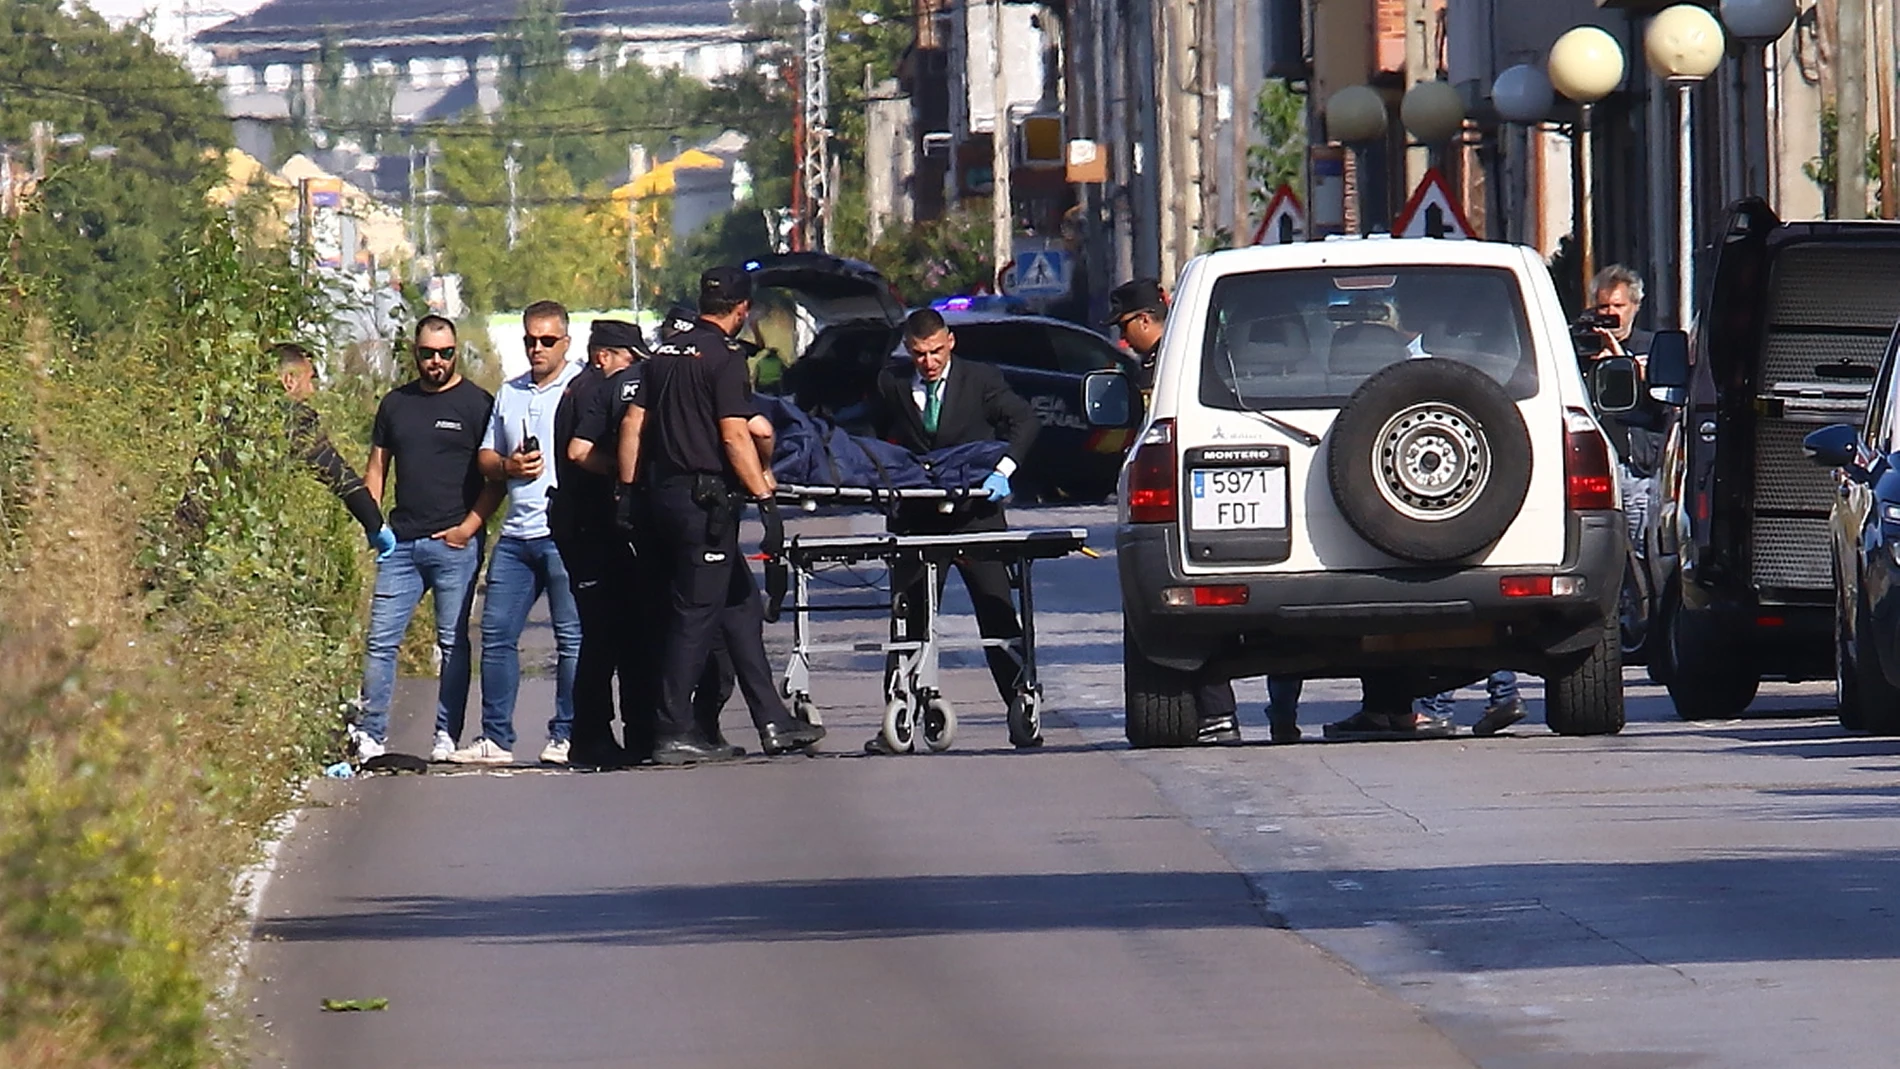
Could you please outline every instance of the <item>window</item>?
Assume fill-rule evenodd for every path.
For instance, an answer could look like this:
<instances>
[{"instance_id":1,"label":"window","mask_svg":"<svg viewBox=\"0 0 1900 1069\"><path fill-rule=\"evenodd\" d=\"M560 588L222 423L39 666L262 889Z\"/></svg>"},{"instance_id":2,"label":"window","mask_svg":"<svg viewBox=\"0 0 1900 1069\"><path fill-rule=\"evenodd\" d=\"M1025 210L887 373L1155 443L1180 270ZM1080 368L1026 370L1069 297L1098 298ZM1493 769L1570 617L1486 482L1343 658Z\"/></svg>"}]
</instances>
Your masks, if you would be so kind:
<instances>
[{"instance_id":1,"label":"window","mask_svg":"<svg viewBox=\"0 0 1900 1069\"><path fill-rule=\"evenodd\" d=\"M1058 369L1068 374L1085 375L1090 372L1118 368L1121 364L1118 351L1106 339L1082 330L1050 328L1049 339L1054 350Z\"/></svg>"},{"instance_id":2,"label":"window","mask_svg":"<svg viewBox=\"0 0 1900 1069\"><path fill-rule=\"evenodd\" d=\"M956 337L955 356L983 363L1006 365L1034 370L1051 372L1060 370L1055 349L1051 345L1047 328L1027 323L984 322L951 325Z\"/></svg>"},{"instance_id":3,"label":"window","mask_svg":"<svg viewBox=\"0 0 1900 1069\"><path fill-rule=\"evenodd\" d=\"M1537 387L1535 356L1515 276L1505 269L1406 265L1374 268L1288 270L1227 276L1215 284L1202 350L1201 403L1216 408L1336 408L1369 376L1400 360L1425 357L1454 359L1486 372L1518 400L1533 396Z\"/></svg>"}]
</instances>

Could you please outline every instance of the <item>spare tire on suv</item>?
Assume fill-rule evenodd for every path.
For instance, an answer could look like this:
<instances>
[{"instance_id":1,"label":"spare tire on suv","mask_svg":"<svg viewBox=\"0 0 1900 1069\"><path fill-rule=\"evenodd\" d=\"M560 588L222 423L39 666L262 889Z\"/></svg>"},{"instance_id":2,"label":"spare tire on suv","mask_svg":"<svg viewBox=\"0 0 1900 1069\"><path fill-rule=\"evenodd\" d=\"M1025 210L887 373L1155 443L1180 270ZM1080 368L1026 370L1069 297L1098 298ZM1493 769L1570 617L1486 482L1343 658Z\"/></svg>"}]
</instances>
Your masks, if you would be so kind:
<instances>
[{"instance_id":1,"label":"spare tire on suv","mask_svg":"<svg viewBox=\"0 0 1900 1069\"><path fill-rule=\"evenodd\" d=\"M1394 363L1371 376L1347 399L1331 430L1327 462L1329 486L1344 519L1367 543L1396 558L1418 564L1442 564L1471 557L1497 541L1516 518L1530 486L1532 446L1524 421L1505 390L1482 371L1452 360L1421 358Z\"/></svg>"}]
</instances>

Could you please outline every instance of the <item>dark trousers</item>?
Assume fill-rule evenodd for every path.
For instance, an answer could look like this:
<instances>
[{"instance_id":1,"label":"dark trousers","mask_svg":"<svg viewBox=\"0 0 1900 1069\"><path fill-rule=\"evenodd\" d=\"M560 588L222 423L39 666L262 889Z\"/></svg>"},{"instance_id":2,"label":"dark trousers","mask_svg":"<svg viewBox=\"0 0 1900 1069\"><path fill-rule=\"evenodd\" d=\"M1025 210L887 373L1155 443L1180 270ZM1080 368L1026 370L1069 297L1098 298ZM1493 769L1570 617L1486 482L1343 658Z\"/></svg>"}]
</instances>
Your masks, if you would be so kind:
<instances>
[{"instance_id":1,"label":"dark trousers","mask_svg":"<svg viewBox=\"0 0 1900 1069\"><path fill-rule=\"evenodd\" d=\"M703 732L714 739L719 735L718 718L736 683L745 700L755 728L763 729L769 724L787 725L792 719L777 688L763 642L764 612L757 583L744 557L735 557L729 576L726 600L719 614L715 645L695 697L695 718Z\"/></svg>"},{"instance_id":2,"label":"dark trousers","mask_svg":"<svg viewBox=\"0 0 1900 1069\"><path fill-rule=\"evenodd\" d=\"M650 510L654 564L665 572L664 639L658 674L657 735L670 738L717 730L718 713L731 689L726 680L735 674L758 726L792 720L773 686L763 643L763 609L754 580L738 548L736 508L732 520L712 529L709 509L693 498L694 478L676 477L659 481L652 489Z\"/></svg>"},{"instance_id":3,"label":"dark trousers","mask_svg":"<svg viewBox=\"0 0 1900 1069\"><path fill-rule=\"evenodd\" d=\"M957 559L953 566L967 589L982 638L996 640L1020 639L1022 631L1014 603L1007 567L1001 562ZM933 510L900 512L889 526L894 534L936 534L1007 530L1007 523L1001 508L980 505L971 513L944 515ZM893 638L905 637L912 641L921 640L927 622L928 607L923 586L924 568L914 565L901 565L891 570L891 590L895 604ZM1020 674L1020 665L1008 649L987 646L984 656L1005 705L1014 697ZM940 599L948 571L939 570L937 594ZM896 634L897 621L901 621L904 635Z\"/></svg>"},{"instance_id":4,"label":"dark trousers","mask_svg":"<svg viewBox=\"0 0 1900 1069\"><path fill-rule=\"evenodd\" d=\"M591 748L611 746L616 678L625 745L632 752L651 750L657 694L655 690L659 629L653 625L654 590L627 540L616 532L584 532L556 539L568 567L569 577L581 621L582 635L574 692L575 715L572 738L576 746Z\"/></svg>"}]
</instances>

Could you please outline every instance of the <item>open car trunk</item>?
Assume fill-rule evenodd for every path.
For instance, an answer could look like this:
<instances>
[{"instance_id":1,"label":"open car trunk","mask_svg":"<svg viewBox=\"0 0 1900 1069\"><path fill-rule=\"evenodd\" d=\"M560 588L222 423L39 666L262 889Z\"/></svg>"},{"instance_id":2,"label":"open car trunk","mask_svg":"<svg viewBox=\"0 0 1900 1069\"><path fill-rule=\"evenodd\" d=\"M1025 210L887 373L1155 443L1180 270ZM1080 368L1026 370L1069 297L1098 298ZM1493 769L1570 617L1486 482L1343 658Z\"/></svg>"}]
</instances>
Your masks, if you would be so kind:
<instances>
[{"instance_id":1,"label":"open car trunk","mask_svg":"<svg viewBox=\"0 0 1900 1069\"><path fill-rule=\"evenodd\" d=\"M1804 456L1802 437L1817 426L1862 420L1869 391L1900 309L1900 226L1875 223L1780 223L1763 203L1751 200L1734 208L1709 297L1707 353L1720 388L1724 439L1717 451L1718 481L1746 497L1724 510L1736 520L1715 538L1735 545L1756 593L1765 601L1808 601L1833 588L1827 523L1834 494L1833 480Z\"/></svg>"}]
</instances>

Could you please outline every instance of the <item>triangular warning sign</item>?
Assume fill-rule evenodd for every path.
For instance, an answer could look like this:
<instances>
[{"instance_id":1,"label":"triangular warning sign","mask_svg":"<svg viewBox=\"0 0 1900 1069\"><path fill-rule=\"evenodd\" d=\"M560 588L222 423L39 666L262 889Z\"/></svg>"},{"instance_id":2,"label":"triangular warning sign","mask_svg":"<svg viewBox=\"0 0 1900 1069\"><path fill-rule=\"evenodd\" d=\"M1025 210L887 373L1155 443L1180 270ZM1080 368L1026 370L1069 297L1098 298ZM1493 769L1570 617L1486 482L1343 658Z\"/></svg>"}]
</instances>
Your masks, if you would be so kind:
<instances>
[{"instance_id":1,"label":"triangular warning sign","mask_svg":"<svg viewBox=\"0 0 1900 1069\"><path fill-rule=\"evenodd\" d=\"M1396 237L1429 237L1467 239L1475 236L1443 176L1435 168L1427 170L1393 224L1391 233Z\"/></svg>"},{"instance_id":2,"label":"triangular warning sign","mask_svg":"<svg viewBox=\"0 0 1900 1069\"><path fill-rule=\"evenodd\" d=\"M1301 201L1288 184L1281 184L1270 201L1262 221L1253 238L1253 245L1293 243L1305 239L1307 227L1306 215Z\"/></svg>"}]
</instances>

